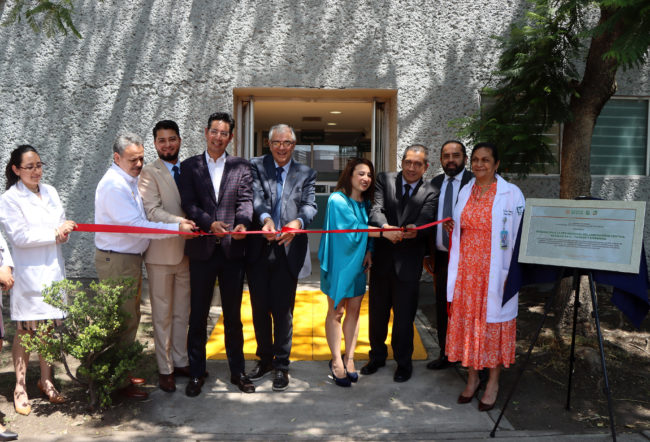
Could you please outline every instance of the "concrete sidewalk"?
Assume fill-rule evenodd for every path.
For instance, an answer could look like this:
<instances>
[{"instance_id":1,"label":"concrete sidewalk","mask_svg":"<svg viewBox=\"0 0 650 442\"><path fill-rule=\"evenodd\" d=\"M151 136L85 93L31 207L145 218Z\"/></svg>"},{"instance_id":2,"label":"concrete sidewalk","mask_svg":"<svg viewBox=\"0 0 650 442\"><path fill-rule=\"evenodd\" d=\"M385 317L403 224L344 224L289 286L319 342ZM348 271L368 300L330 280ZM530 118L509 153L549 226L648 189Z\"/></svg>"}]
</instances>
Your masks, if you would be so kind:
<instances>
[{"instance_id":1,"label":"concrete sidewalk","mask_svg":"<svg viewBox=\"0 0 650 442\"><path fill-rule=\"evenodd\" d=\"M477 399L466 405L457 404L456 399L465 386L462 371L455 368L439 371L426 370L426 361L414 361L413 377L407 382L399 384L392 379L396 364L390 359L386 366L371 376L361 376L358 383L347 389L336 386L330 378L327 361L300 361L290 364L290 387L284 392L272 392L270 375L257 383L257 392L245 395L229 382L230 375L226 361L208 360L209 374L201 394L193 399L184 394L187 378L177 378L177 392L168 394L157 388L152 391L148 400L130 404L135 410L131 418L108 424L101 419L77 425L71 434L52 434L45 431L37 437L24 435L19 440L60 441L98 441L259 440L467 440L588 441L611 440L607 427L599 434L568 435L552 431L527 431L513 428L505 417L494 440L488 437L501 410L479 413ZM438 355L439 350L434 330L422 313L418 312L416 324L430 360ZM431 283L422 283L420 305L425 309L434 303ZM150 327L150 309L146 279L143 289L143 327ZM649 442L650 434L620 434L618 440ZM298 289L312 290L319 288L317 273ZM221 308L214 306L210 314L211 329L219 317ZM366 361L357 359L356 365L359 370ZM247 361L247 370L253 369L254 361Z\"/></svg>"},{"instance_id":2,"label":"concrete sidewalk","mask_svg":"<svg viewBox=\"0 0 650 442\"><path fill-rule=\"evenodd\" d=\"M137 418L116 426L99 428L88 436L56 437L48 440L143 440L147 441L206 440L486 440L500 411L478 412L478 400L466 405L458 405L455 400L465 385L460 371L455 369L432 371L426 369L426 361L415 361L412 379L403 384L393 383L394 361L388 361L387 365L372 376L361 376L359 382L350 388L337 387L331 379L326 361L300 361L292 363L290 388L284 392L272 392L270 376L258 382L256 394L245 394L229 383L229 373L226 361L208 361L209 376L201 394L193 399L184 394L186 379L177 379L177 391L171 394L155 389L147 401L142 402ZM551 431L539 432L516 431L504 417L495 440L555 441L560 440L610 440L610 435L605 428L602 434L566 435ZM438 354L435 333L423 315L419 313L416 323L430 358ZM625 434L618 438L624 441L649 441L642 434ZM314 282L302 285L305 290L318 287ZM211 321L216 321L219 309L215 308ZM365 362L361 360L356 362L358 370ZM255 364L247 360L247 370Z\"/></svg>"}]
</instances>

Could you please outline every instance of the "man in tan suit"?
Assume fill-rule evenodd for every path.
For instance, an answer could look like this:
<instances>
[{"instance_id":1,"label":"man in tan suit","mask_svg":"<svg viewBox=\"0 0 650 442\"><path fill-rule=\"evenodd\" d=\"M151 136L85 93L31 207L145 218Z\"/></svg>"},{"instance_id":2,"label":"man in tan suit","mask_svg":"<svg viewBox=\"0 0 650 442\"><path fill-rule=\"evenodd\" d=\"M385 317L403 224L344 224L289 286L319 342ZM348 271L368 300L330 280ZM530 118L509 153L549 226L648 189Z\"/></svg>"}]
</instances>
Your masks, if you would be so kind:
<instances>
[{"instance_id":1,"label":"man in tan suit","mask_svg":"<svg viewBox=\"0 0 650 442\"><path fill-rule=\"evenodd\" d=\"M145 254L145 260L148 276L156 357L159 371L159 384L161 389L167 392L175 391L175 376L189 376L189 365L187 351L187 331L190 309L190 285L189 258L184 255L185 239L179 235L165 239L152 240ZM157 123L153 130L154 143L159 159L143 167L139 182L139 187L147 217L150 221L167 222L180 222L184 218L177 182L180 177L178 157L181 141L178 125L174 121L164 120Z\"/></svg>"}]
</instances>

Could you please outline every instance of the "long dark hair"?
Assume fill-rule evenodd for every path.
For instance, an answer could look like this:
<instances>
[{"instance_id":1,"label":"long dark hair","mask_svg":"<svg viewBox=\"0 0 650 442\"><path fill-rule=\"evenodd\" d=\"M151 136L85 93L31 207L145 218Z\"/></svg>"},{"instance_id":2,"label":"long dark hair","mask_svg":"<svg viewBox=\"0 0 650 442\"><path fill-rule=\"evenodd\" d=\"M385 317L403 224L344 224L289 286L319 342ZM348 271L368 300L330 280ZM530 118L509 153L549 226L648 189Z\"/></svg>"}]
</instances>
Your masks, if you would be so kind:
<instances>
[{"instance_id":1,"label":"long dark hair","mask_svg":"<svg viewBox=\"0 0 650 442\"><path fill-rule=\"evenodd\" d=\"M362 192L362 199L372 202L374 201L375 187L375 179L374 166L370 160L363 158L354 157L349 159L344 170L343 171L340 176L336 186L335 191L341 191L348 196L351 196L352 187L351 180L354 170L357 165L363 164L368 166L370 170L371 181L370 185L366 191Z\"/></svg>"},{"instance_id":2,"label":"long dark hair","mask_svg":"<svg viewBox=\"0 0 650 442\"><path fill-rule=\"evenodd\" d=\"M33 152L40 156L34 147L30 145L20 145L11 152L10 158L5 170L6 180L6 185L5 189L8 190L10 187L18 182L20 178L13 172L12 166L19 168L22 162L22 158L23 154L29 152Z\"/></svg>"}]
</instances>

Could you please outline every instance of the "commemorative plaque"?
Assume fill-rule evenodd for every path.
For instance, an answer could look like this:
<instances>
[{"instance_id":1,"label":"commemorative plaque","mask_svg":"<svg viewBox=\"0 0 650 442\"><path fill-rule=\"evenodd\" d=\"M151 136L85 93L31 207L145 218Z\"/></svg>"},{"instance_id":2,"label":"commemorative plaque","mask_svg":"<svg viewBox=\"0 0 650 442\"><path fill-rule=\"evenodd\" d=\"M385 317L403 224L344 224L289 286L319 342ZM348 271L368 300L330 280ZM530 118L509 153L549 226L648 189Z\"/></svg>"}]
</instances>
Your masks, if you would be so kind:
<instances>
[{"instance_id":1,"label":"commemorative plaque","mask_svg":"<svg viewBox=\"0 0 650 442\"><path fill-rule=\"evenodd\" d=\"M639 269L645 214L645 202L630 201L579 200L537 199L527 199L522 228L522 237L519 258L519 262L599 270L606 270L631 273L638 273Z\"/></svg>"}]
</instances>

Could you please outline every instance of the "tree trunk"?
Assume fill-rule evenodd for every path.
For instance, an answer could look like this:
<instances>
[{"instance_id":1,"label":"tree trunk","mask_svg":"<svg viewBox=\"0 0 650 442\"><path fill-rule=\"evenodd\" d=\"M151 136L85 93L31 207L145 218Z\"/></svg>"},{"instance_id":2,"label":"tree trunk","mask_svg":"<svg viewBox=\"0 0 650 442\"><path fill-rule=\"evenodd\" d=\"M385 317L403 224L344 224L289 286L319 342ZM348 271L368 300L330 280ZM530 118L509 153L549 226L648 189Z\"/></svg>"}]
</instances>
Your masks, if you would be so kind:
<instances>
[{"instance_id":1,"label":"tree trunk","mask_svg":"<svg viewBox=\"0 0 650 442\"><path fill-rule=\"evenodd\" d=\"M616 91L616 74L618 66L617 62L611 58L604 59L604 54L611 49L612 44L620 35L624 27L624 23L619 23L609 32L603 33L592 38L589 49L583 77L570 101L571 120L564 125L562 141L560 185L560 199L572 199L578 196L591 196L590 153L592 134L597 118L605 104ZM570 277L561 284L562 289L553 306L555 313L554 327L556 332L566 331L566 327L573 322L573 304L574 298ZM592 306L587 282L582 282L580 292L581 305L578 316L581 333L589 333L591 329L591 320ZM610 18L616 9L601 7L599 25Z\"/></svg>"},{"instance_id":2,"label":"tree trunk","mask_svg":"<svg viewBox=\"0 0 650 442\"><path fill-rule=\"evenodd\" d=\"M593 130L597 118L605 104L616 91L616 75L618 64L613 58L604 59L604 54L611 49L613 42L619 37L622 32L624 24L619 22L610 32L603 33L593 38L590 45L583 78L570 100L571 120L564 125L562 141L560 185L560 199L570 199L583 195L590 195L591 180L590 171L590 150ZM600 25L614 13L615 9L601 7Z\"/></svg>"}]
</instances>

